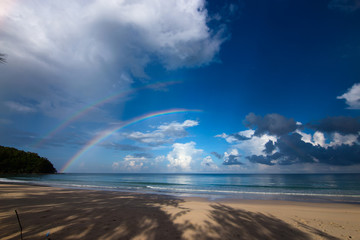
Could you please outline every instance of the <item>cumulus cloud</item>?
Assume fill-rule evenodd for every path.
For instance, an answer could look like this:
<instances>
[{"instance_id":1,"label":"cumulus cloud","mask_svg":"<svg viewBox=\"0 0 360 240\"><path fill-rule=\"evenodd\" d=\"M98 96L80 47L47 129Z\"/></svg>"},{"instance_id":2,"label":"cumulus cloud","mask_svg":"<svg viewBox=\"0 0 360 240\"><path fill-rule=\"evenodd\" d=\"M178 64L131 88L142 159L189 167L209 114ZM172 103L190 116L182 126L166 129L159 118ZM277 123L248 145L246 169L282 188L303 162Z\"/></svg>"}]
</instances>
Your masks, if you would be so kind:
<instances>
[{"instance_id":1,"label":"cumulus cloud","mask_svg":"<svg viewBox=\"0 0 360 240\"><path fill-rule=\"evenodd\" d=\"M159 163L165 161L166 159L167 158L163 155L161 155L156 157L155 157L154 161L155 163Z\"/></svg>"},{"instance_id":2,"label":"cumulus cloud","mask_svg":"<svg viewBox=\"0 0 360 240\"><path fill-rule=\"evenodd\" d=\"M324 134L322 132L316 131L313 136L314 145L318 145L322 147L326 147L326 140Z\"/></svg>"},{"instance_id":3,"label":"cumulus cloud","mask_svg":"<svg viewBox=\"0 0 360 240\"><path fill-rule=\"evenodd\" d=\"M292 119L288 119L281 115L275 113L273 114L268 114L263 117L261 116L256 115L253 113L249 113L246 117L244 122L246 126L252 129L255 128L255 135L260 136L264 134L279 136L295 131L298 127L297 123Z\"/></svg>"},{"instance_id":4,"label":"cumulus cloud","mask_svg":"<svg viewBox=\"0 0 360 240\"><path fill-rule=\"evenodd\" d=\"M203 151L202 149L196 149L195 147L196 143L194 142L183 143L176 143L172 145L173 149L167 156L167 159L169 162L168 166L170 169L174 169L182 171L189 171L191 170L191 166L195 160L199 158Z\"/></svg>"},{"instance_id":5,"label":"cumulus cloud","mask_svg":"<svg viewBox=\"0 0 360 240\"><path fill-rule=\"evenodd\" d=\"M141 142L146 144L150 146L158 146L167 143L173 142L177 139L185 137L188 135L186 128L197 126L199 122L192 120L187 120L182 123L174 122L167 124L160 125L155 131L145 133L137 131L136 132L128 133L124 134L124 136L135 141Z\"/></svg>"},{"instance_id":6,"label":"cumulus cloud","mask_svg":"<svg viewBox=\"0 0 360 240\"><path fill-rule=\"evenodd\" d=\"M203 170L210 171L218 170L219 169L217 165L216 165L211 157L212 156L208 156L206 157L202 160L201 165L203 168Z\"/></svg>"},{"instance_id":7,"label":"cumulus cloud","mask_svg":"<svg viewBox=\"0 0 360 240\"><path fill-rule=\"evenodd\" d=\"M297 123L291 119L287 119L277 114L271 114L267 115L263 118L259 117L254 114L248 114L246 124L250 127L256 127L254 134L248 139L235 141L232 139L229 141L229 135L223 134L219 136L225 139L232 144L233 152L224 154L224 165L243 163L239 161L241 158L240 152L249 162L268 166L281 165L310 164L325 164L331 166L348 166L360 164L360 126L358 118L348 117L328 117L315 123L309 123L304 125ZM315 131L313 134L304 132L307 127Z\"/></svg>"},{"instance_id":8,"label":"cumulus cloud","mask_svg":"<svg viewBox=\"0 0 360 240\"><path fill-rule=\"evenodd\" d=\"M309 143L315 146L319 146L325 148L329 147L330 146L339 146L344 144L347 145L351 145L357 142L358 140L359 135L353 134L346 134L344 135L337 132L336 132L329 134L328 133L329 139L327 139L324 133L319 131L316 131L313 135L304 133L305 132L298 131L296 132L302 136L301 140L307 143Z\"/></svg>"},{"instance_id":9,"label":"cumulus cloud","mask_svg":"<svg viewBox=\"0 0 360 240\"><path fill-rule=\"evenodd\" d=\"M334 133L333 136L333 138L329 145L330 146L336 146L347 145L351 146L357 143L359 143L358 141L359 135L351 134L343 135L339 133Z\"/></svg>"},{"instance_id":10,"label":"cumulus cloud","mask_svg":"<svg viewBox=\"0 0 360 240\"><path fill-rule=\"evenodd\" d=\"M274 160L271 156L255 155L251 155L246 157L250 162L255 163L267 165L271 165L269 166L275 165L275 161Z\"/></svg>"},{"instance_id":11,"label":"cumulus cloud","mask_svg":"<svg viewBox=\"0 0 360 240\"><path fill-rule=\"evenodd\" d=\"M112 165L112 169L118 171L133 171L131 172L141 171L144 167L147 162L148 162L148 158L147 155L135 154L131 155L126 155L123 160L124 161L113 162Z\"/></svg>"},{"instance_id":12,"label":"cumulus cloud","mask_svg":"<svg viewBox=\"0 0 360 240\"><path fill-rule=\"evenodd\" d=\"M347 12L353 12L358 10L359 8L360 10L360 0L333 0L329 2L328 6L330 9L342 11Z\"/></svg>"},{"instance_id":13,"label":"cumulus cloud","mask_svg":"<svg viewBox=\"0 0 360 240\"><path fill-rule=\"evenodd\" d=\"M301 140L308 143L314 144L312 140L313 138L314 137L310 134L303 132L298 129L297 131L296 129L296 133L300 134L302 136Z\"/></svg>"},{"instance_id":14,"label":"cumulus cloud","mask_svg":"<svg viewBox=\"0 0 360 240\"><path fill-rule=\"evenodd\" d=\"M342 95L337 97L337 99L345 99L346 103L347 104L349 109L360 109L360 83L356 83L345 93ZM359 2L360 4L360 1Z\"/></svg>"},{"instance_id":15,"label":"cumulus cloud","mask_svg":"<svg viewBox=\"0 0 360 240\"><path fill-rule=\"evenodd\" d=\"M273 141L269 140L265 145L265 149L263 151L267 154L271 154L275 149L276 148Z\"/></svg>"},{"instance_id":16,"label":"cumulus cloud","mask_svg":"<svg viewBox=\"0 0 360 240\"><path fill-rule=\"evenodd\" d=\"M253 136L250 140L242 141L234 145L233 146L242 151L244 154L249 155L264 155L264 151L266 151L266 144L270 141L275 142L277 141L277 137L268 135L266 134L261 135L263 136Z\"/></svg>"},{"instance_id":17,"label":"cumulus cloud","mask_svg":"<svg viewBox=\"0 0 360 240\"><path fill-rule=\"evenodd\" d=\"M341 137L338 135L334 137L334 141L326 147L324 147L319 144L316 145L311 143L302 141L302 136L297 133L292 133L294 134L281 136L275 144L278 151L273 154L265 155L254 155L246 157L252 162L270 165L289 165L301 163L320 163L341 166L360 164L360 159L358 154L360 153L360 146L357 140L357 136L347 137Z\"/></svg>"},{"instance_id":18,"label":"cumulus cloud","mask_svg":"<svg viewBox=\"0 0 360 240\"><path fill-rule=\"evenodd\" d=\"M251 139L251 138L254 134L254 130L243 130L245 131L240 131L240 132L228 135L225 133L219 134L214 137L223 138L229 143L232 143Z\"/></svg>"},{"instance_id":19,"label":"cumulus cloud","mask_svg":"<svg viewBox=\"0 0 360 240\"><path fill-rule=\"evenodd\" d=\"M230 153L225 152L224 154L223 165L243 165L243 163L239 160L241 160L241 156L238 151L237 149L232 149Z\"/></svg>"},{"instance_id":20,"label":"cumulus cloud","mask_svg":"<svg viewBox=\"0 0 360 240\"><path fill-rule=\"evenodd\" d=\"M7 101L16 96L21 96L24 100L33 102L43 114L60 117L82 108L94 99L100 99L112 92L130 89L134 78L148 78L145 68L151 62L157 62L169 70L184 67L197 67L214 61L222 43L226 38L222 27L210 28L207 24L208 15L204 0L188 0L180 1L172 0L150 1L146 0L132 1L99 0L85 1L79 0L67 2L31 0L33 1L15 2L1 1L0 6L0 17L1 21L0 40L2 51L8 55L7 67L2 69L2 80L0 84L0 101Z\"/></svg>"}]
</instances>

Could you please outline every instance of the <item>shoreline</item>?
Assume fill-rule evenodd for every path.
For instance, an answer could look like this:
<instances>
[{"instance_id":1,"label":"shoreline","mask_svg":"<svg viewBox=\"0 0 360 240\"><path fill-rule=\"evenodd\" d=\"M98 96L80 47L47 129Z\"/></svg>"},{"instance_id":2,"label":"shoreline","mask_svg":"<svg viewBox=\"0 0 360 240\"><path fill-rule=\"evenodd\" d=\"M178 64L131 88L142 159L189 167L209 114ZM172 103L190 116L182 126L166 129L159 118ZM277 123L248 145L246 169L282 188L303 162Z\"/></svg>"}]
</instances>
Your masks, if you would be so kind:
<instances>
[{"instance_id":1,"label":"shoreline","mask_svg":"<svg viewBox=\"0 0 360 240\"><path fill-rule=\"evenodd\" d=\"M166 195L109 191L68 189L52 187L17 184L0 184L0 239L19 239L19 228L14 211L18 211L23 227L24 239L45 239L46 234L50 232L50 239L222 239L293 239L297 240L314 239L360 239L360 205L356 204L330 203L319 203L284 201L225 199L216 201L198 197L178 197Z\"/></svg>"},{"instance_id":2,"label":"shoreline","mask_svg":"<svg viewBox=\"0 0 360 240\"><path fill-rule=\"evenodd\" d=\"M82 190L111 192L115 192L133 194L141 194L158 195L179 198L201 198L210 201L220 202L222 201L226 202L247 201L275 201L286 202L309 203L317 203L322 204L326 203L341 204L345 204L360 205L360 201L353 201L349 200L353 197L357 199L359 198L358 196L346 195L340 195L342 196L327 194L329 195L324 195L329 198L321 198L324 194L298 194L275 193L261 194L253 193L231 194L206 194L166 192L155 191L145 190L130 190L111 188L103 188L102 186L94 187L82 187L58 185L43 184L40 182L14 181L10 181L8 182L0 182L0 187L2 184L17 185L23 185L43 187L49 187L63 189L78 190ZM262 196L260 197L249 197L251 196ZM345 200L346 197L348 200ZM280 197L284 197L281 199Z\"/></svg>"},{"instance_id":3,"label":"shoreline","mask_svg":"<svg viewBox=\"0 0 360 240\"><path fill-rule=\"evenodd\" d=\"M163 192L150 192L132 191L104 189L83 188L79 187L72 187L52 186L43 184L31 183L6 183L0 182L0 190L2 186L12 186L16 187L23 186L35 187L44 188L50 188L50 189L86 192L86 191L102 193L116 193L121 194L138 196L139 195L152 196L152 195L166 198L175 199L182 199L192 201L203 201L216 203L217 202L223 203L232 204L240 202L250 204L265 204L280 205L284 204L289 205L307 205L311 206L314 205L318 206L331 205L343 205L358 206L360 209L360 203L356 202L344 202L324 200L323 201L297 200L285 200L263 199L258 199L235 197L228 197L230 196L216 198L204 196L199 196L194 194L194 196L182 196L174 194ZM0 192L1 195L1 189Z\"/></svg>"}]
</instances>

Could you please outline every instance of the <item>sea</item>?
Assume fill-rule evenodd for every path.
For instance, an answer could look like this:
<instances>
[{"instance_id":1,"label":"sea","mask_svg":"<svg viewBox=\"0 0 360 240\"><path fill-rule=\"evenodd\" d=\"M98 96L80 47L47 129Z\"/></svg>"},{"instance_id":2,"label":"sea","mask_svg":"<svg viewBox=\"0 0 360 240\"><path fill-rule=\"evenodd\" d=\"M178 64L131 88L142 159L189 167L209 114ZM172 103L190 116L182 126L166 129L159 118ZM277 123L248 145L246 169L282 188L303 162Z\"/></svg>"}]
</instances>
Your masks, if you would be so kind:
<instances>
[{"instance_id":1,"label":"sea","mask_svg":"<svg viewBox=\"0 0 360 240\"><path fill-rule=\"evenodd\" d=\"M63 174L37 175L0 175L0 183L15 183L50 186L75 189L88 189L104 191L115 191L169 195L177 197L203 197L211 200L226 199L245 199L268 200L302 201L309 202L328 202L351 203L360 204L360 174L152 174L148 173L128 174L105 174L65 173Z\"/></svg>"}]
</instances>

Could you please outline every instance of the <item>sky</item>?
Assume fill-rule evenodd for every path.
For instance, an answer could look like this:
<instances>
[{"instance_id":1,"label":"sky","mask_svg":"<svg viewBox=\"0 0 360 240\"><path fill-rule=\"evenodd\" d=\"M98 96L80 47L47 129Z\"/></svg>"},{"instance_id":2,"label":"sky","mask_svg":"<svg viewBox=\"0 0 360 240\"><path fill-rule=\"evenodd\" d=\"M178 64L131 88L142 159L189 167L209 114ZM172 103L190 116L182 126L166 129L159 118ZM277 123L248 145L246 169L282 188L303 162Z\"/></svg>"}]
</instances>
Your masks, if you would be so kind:
<instances>
[{"instance_id":1,"label":"sky","mask_svg":"<svg viewBox=\"0 0 360 240\"><path fill-rule=\"evenodd\" d=\"M235 0L231 1L199 0L77 0L66 1L50 0L1 0L0 5L0 53L5 55L6 63L0 63L0 145L31 151L49 159L59 172L118 173L136 172L171 173L360 173L360 0L354 0Z\"/></svg>"}]
</instances>

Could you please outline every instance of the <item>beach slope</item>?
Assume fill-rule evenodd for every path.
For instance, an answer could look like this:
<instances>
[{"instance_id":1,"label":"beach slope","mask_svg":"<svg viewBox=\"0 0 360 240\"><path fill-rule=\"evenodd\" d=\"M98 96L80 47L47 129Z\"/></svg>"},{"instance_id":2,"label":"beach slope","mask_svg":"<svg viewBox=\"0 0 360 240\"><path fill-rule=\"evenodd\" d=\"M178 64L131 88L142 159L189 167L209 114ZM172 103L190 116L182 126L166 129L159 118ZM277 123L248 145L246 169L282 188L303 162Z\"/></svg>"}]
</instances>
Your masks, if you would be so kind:
<instances>
[{"instance_id":1,"label":"beach slope","mask_svg":"<svg viewBox=\"0 0 360 240\"><path fill-rule=\"evenodd\" d=\"M24 239L46 239L46 234L50 233L51 239L182 239L275 239L279 240L284 239L302 240L309 239L360 239L360 205L329 203L312 203L273 201L227 200L215 202L200 198L178 198L161 195L155 195L101 191L66 189L24 185L0 184L0 239L20 239L20 231L18 221L15 214L15 209L19 213Z\"/></svg>"}]
</instances>

